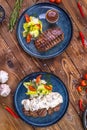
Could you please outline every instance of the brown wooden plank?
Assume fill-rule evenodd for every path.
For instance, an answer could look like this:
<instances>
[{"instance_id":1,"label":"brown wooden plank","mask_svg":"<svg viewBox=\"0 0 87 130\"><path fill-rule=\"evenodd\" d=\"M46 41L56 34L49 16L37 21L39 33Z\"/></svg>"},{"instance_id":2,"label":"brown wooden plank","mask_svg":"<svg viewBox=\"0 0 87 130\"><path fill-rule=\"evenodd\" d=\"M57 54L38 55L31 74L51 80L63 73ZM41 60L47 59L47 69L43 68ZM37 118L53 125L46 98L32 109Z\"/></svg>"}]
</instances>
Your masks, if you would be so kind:
<instances>
[{"instance_id":1,"label":"brown wooden plank","mask_svg":"<svg viewBox=\"0 0 87 130\"><path fill-rule=\"evenodd\" d=\"M21 71L21 67L19 63L18 63L16 59L9 48L5 43L3 39L2 39L0 35L0 70L4 70L8 72L9 76L9 79L7 83L8 83L11 89L11 91L10 95L6 98L4 98L0 96L0 103L1 104L3 104L3 103L9 106L14 109L13 102L13 96L17 85L21 78L23 78L25 74L23 74L25 73ZM0 110L3 110L1 111L0 112L0 114L2 118L0 118L0 119L2 123L4 119L4 124L6 121L6 125L3 125L3 123L0 124L1 128L3 128L3 130L5 130L6 127L8 129L6 130L11 129L22 129L20 130L26 129L28 128L29 130L29 127L27 124L23 123L24 122L20 120L22 119L18 119L18 120L13 118L10 114L3 109ZM31 130L33 128L31 127L30 127ZM5 112L5 116L3 115ZM1 105L0 106L0 109L1 107Z\"/></svg>"},{"instance_id":2,"label":"brown wooden plank","mask_svg":"<svg viewBox=\"0 0 87 130\"><path fill-rule=\"evenodd\" d=\"M83 49L81 43L81 39L80 41L78 30L82 30L85 35L86 38L87 36L86 31L87 33L86 25L87 19L82 19L82 18L77 7L76 2L75 0L71 1L67 0L66 2L63 0L62 4L58 5L62 7L69 13L70 17L72 16L72 20L74 27L74 31L73 38L69 46L65 52L59 56L55 58L47 60L41 60L30 56L23 51L19 45L17 40L16 37L16 33L15 29L11 34L8 30L8 26L9 18L15 2L15 0L11 1L12 0L0 0L0 4L2 4L5 9L6 13L6 18L4 22L0 26L0 69L2 69L6 70L9 74L10 75L8 83L10 86L12 90L11 94L5 99L5 98L0 97L0 101L1 103L5 103L14 109L13 106L13 98L14 92L16 88L17 83L27 74L37 71L45 71L53 73L61 78L65 84L69 92L70 102L68 110L64 117L58 122L56 124L49 127L43 128L32 127L29 125L25 123L20 119L16 120L11 115L1 108L0 115L2 115L0 118L1 121L0 126L3 130L10 130L8 129L17 130L25 130L23 129L30 130L34 130L32 129L39 130L70 130L68 129L75 130L83 130L82 124L79 115L78 101L80 97L80 96L77 92L75 87L81 76L86 70L87 66L86 55L87 57L87 48ZM32 5L37 2L44 2L44 0L38 0L40 1L34 0L25 0L23 3L22 10L21 8L20 14L28 7ZM87 1L85 0L80 1L81 3L85 14L87 18ZM9 3L13 2L12 3L12 4Z\"/></svg>"}]
</instances>

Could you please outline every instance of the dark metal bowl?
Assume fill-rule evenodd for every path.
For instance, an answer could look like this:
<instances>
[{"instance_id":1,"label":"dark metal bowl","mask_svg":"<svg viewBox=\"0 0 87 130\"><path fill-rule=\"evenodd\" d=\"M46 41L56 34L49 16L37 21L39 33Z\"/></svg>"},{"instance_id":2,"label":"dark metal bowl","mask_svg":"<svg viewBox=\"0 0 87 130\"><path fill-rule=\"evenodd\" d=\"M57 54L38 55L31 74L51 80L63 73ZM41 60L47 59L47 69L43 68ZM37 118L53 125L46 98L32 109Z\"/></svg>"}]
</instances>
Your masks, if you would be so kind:
<instances>
[{"instance_id":1,"label":"dark metal bowl","mask_svg":"<svg viewBox=\"0 0 87 130\"><path fill-rule=\"evenodd\" d=\"M5 16L5 12L4 8L0 5L0 23L4 20Z\"/></svg>"}]
</instances>

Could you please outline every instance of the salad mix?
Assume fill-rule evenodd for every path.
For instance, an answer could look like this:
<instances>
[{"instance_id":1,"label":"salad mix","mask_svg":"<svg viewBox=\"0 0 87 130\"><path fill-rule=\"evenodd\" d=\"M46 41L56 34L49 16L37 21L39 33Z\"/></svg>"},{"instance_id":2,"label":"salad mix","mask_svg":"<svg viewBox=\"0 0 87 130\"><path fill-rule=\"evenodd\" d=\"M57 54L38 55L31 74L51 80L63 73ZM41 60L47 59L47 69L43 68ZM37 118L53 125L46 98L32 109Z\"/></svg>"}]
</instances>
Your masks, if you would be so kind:
<instances>
[{"instance_id":1,"label":"salad mix","mask_svg":"<svg viewBox=\"0 0 87 130\"><path fill-rule=\"evenodd\" d=\"M41 79L42 75L40 75L36 77L36 79L31 80L28 82L24 82L23 84L27 89L27 90L26 94L30 96L31 97L35 97L41 95L42 96L50 93L51 91L52 93L52 88L53 86L52 85L47 83L46 81Z\"/></svg>"},{"instance_id":2,"label":"salad mix","mask_svg":"<svg viewBox=\"0 0 87 130\"><path fill-rule=\"evenodd\" d=\"M32 40L30 39L34 39L37 38L40 34L41 32L42 34L42 22L37 18L33 16L29 16L28 14L25 14L25 23L23 25L23 29L24 29L23 33L23 37L27 38L26 39L27 44L28 43Z\"/></svg>"}]
</instances>

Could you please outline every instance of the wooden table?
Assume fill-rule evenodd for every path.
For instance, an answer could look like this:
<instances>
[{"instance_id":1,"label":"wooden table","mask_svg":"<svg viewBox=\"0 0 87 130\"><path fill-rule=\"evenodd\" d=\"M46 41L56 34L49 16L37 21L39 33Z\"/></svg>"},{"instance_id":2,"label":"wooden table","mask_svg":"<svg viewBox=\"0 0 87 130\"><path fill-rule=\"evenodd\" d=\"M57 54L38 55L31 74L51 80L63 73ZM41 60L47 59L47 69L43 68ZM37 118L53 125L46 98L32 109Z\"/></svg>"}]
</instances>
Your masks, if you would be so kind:
<instances>
[{"instance_id":1,"label":"wooden table","mask_svg":"<svg viewBox=\"0 0 87 130\"><path fill-rule=\"evenodd\" d=\"M61 4L57 5L59 6L66 10L72 20L74 30L73 33L73 37L71 42L68 48L60 55L54 58L47 60L41 60L33 57L25 53L18 43L17 39L16 38L16 28L12 33L8 31L8 24L10 15L14 6L15 0L0 0L0 4L5 8L6 13L6 17L4 21L0 26L0 70L4 70L8 72L9 76L9 79L7 83L9 84L12 91L11 91L10 95L6 98L0 97L0 104L4 103L9 106L14 110L13 102L13 98L16 87L19 81L25 76L33 72L42 71L50 72L58 76L65 84L68 90L70 99L69 106L67 111L63 118L58 122L52 126L40 128L29 125L24 122L20 119L16 119L11 116L7 111L0 106L0 129L3 130L70 130L83 130L81 119L79 115L78 101L81 96L80 96L76 90L75 86L76 84L79 80L82 74L84 74L87 70L87 59L86 61L87 53L87 48L83 48L81 41L79 37L79 30L81 30L84 34L86 38L87 36L87 18L83 19L77 7L76 2L75 0L63 0ZM22 8L20 12L20 14L28 7L35 4L36 3L41 2L45 2L45 0L24 0ZM87 0L80 0L83 10L85 14L85 17L87 17ZM48 0L46 0L47 3Z\"/></svg>"}]
</instances>

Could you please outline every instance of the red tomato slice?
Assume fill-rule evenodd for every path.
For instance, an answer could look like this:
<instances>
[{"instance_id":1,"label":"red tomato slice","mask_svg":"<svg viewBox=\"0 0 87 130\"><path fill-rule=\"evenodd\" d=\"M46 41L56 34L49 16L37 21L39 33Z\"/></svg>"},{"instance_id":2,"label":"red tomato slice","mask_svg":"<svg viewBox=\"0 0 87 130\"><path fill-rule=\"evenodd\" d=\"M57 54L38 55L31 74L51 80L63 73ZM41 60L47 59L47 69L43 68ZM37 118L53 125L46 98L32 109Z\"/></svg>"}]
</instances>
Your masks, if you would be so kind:
<instances>
[{"instance_id":1,"label":"red tomato slice","mask_svg":"<svg viewBox=\"0 0 87 130\"><path fill-rule=\"evenodd\" d=\"M39 83L41 79L42 75L40 75L36 77L36 83Z\"/></svg>"},{"instance_id":2,"label":"red tomato slice","mask_svg":"<svg viewBox=\"0 0 87 130\"><path fill-rule=\"evenodd\" d=\"M33 86L29 86L29 90L32 91L36 91L36 90Z\"/></svg>"},{"instance_id":3,"label":"red tomato slice","mask_svg":"<svg viewBox=\"0 0 87 130\"><path fill-rule=\"evenodd\" d=\"M43 86L48 90L52 90L52 87L48 85Z\"/></svg>"},{"instance_id":4,"label":"red tomato slice","mask_svg":"<svg viewBox=\"0 0 87 130\"><path fill-rule=\"evenodd\" d=\"M29 43L31 40L32 37L29 33L26 38L26 42Z\"/></svg>"},{"instance_id":5,"label":"red tomato slice","mask_svg":"<svg viewBox=\"0 0 87 130\"><path fill-rule=\"evenodd\" d=\"M26 22L30 22L30 18L28 14L25 14L25 18Z\"/></svg>"}]
</instances>

